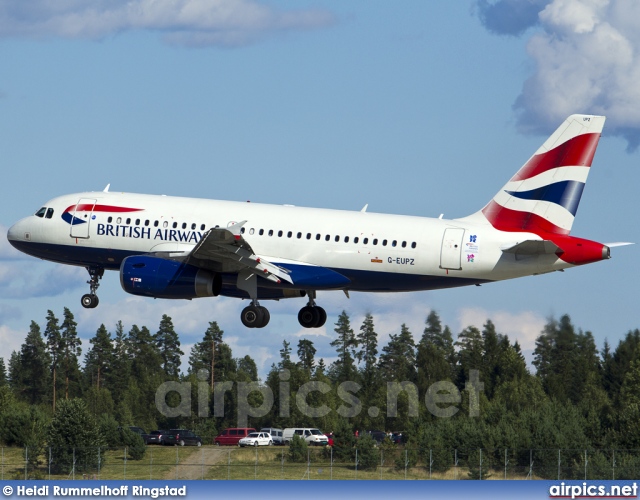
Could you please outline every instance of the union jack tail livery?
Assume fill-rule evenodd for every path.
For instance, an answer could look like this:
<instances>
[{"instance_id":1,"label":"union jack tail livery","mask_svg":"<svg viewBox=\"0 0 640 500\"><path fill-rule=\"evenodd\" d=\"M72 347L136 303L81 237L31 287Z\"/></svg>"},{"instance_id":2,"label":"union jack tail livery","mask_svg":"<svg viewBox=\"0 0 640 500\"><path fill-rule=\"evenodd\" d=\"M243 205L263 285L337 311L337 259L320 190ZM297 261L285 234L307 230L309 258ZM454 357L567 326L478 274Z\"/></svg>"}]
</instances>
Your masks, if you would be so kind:
<instances>
[{"instance_id":1,"label":"union jack tail livery","mask_svg":"<svg viewBox=\"0 0 640 500\"><path fill-rule=\"evenodd\" d=\"M569 116L562 124L481 211L486 220L496 229L511 232L527 231L537 234L546 233L561 235L569 235L574 220L605 120L604 116L582 115Z\"/></svg>"}]
</instances>

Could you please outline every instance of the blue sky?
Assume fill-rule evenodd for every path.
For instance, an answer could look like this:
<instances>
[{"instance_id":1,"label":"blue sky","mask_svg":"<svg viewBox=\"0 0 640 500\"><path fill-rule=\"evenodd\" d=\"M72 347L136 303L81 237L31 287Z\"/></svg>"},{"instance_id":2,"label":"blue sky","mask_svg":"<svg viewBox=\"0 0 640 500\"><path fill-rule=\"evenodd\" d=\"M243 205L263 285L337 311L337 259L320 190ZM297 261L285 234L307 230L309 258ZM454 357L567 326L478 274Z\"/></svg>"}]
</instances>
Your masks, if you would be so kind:
<instances>
[{"instance_id":1,"label":"blue sky","mask_svg":"<svg viewBox=\"0 0 640 500\"><path fill-rule=\"evenodd\" d=\"M521 0L438 2L231 0L71 0L63 2L0 0L0 159L3 175L0 229L33 212L54 196L112 186L112 190L359 210L367 202L369 211L451 218L465 216L481 208L570 113L595 113L609 117L571 234L603 242L640 241L635 211L640 174L637 147L640 134L640 8L620 0ZM48 308L60 316L65 305L75 314L84 348L102 322L113 332L115 321L157 328L163 313L171 315L186 354L213 320L218 321L236 356L253 355L263 375L275 360L284 339L296 346L300 337L313 339L319 356L331 361L335 354L329 344L338 314L345 308L357 330L367 310L373 313L382 345L405 321L418 339L429 309L436 309L455 334L472 323L480 328L487 318L529 351L548 316L568 313L579 328L592 331L600 348L607 337L614 346L627 331L640 326L635 286L639 279L635 247L615 248L612 260L555 274L468 288L411 294L379 295L324 293L318 299L330 314L326 326L316 331L302 330L295 319L303 300L268 303L273 318L265 330L247 330L238 321L243 301L221 298L179 302L129 297L120 287L117 272L106 273L99 291L100 307L90 311L80 307L80 296L88 290L86 271L17 255L4 239L0 240L0 356L6 359L23 341L32 319L43 326Z\"/></svg>"}]
</instances>

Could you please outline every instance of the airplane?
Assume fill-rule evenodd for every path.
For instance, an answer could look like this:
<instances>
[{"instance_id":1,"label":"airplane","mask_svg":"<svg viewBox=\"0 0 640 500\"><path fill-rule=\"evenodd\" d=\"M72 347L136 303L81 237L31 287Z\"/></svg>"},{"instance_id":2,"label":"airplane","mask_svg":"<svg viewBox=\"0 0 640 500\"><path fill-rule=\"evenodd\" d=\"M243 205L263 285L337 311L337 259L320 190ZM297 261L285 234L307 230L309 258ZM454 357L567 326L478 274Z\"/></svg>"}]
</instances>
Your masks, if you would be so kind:
<instances>
[{"instance_id":1,"label":"airplane","mask_svg":"<svg viewBox=\"0 0 640 500\"><path fill-rule=\"evenodd\" d=\"M259 301L307 297L307 304L298 311L299 324L306 328L320 328L327 321L326 311L316 303L316 291L333 290L369 292L405 292L475 285L562 270L610 258L610 247L627 243L604 244L569 235L605 121L604 116L572 115L556 130L484 208L469 216L453 220L371 213L364 207L361 212L153 195L109 192L109 185L101 192L85 192L59 196L45 203L35 214L16 222L8 231L8 240L17 249L34 257L59 263L85 267L89 274L89 292L80 298L84 308L95 308L99 301L96 293L105 270L119 271L121 286L128 293L152 298L189 299L222 295L251 300L241 313L241 322L250 329L267 326L271 314Z\"/></svg>"}]
</instances>

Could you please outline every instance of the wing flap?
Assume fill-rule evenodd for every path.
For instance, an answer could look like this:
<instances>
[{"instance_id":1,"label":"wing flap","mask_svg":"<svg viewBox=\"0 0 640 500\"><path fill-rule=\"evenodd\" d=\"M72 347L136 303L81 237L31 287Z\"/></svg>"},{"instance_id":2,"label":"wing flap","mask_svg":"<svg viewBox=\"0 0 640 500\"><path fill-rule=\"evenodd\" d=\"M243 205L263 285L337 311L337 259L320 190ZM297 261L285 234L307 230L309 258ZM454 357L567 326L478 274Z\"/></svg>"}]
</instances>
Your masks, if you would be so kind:
<instances>
[{"instance_id":1,"label":"wing flap","mask_svg":"<svg viewBox=\"0 0 640 500\"><path fill-rule=\"evenodd\" d=\"M238 269L246 269L254 271L257 275L279 284L283 280L293 284L289 271L266 260L256 255L252 248L242 236L241 230L246 221L242 221L227 228L213 228L208 230L189 255L188 259L211 260L218 262L235 264Z\"/></svg>"}]
</instances>

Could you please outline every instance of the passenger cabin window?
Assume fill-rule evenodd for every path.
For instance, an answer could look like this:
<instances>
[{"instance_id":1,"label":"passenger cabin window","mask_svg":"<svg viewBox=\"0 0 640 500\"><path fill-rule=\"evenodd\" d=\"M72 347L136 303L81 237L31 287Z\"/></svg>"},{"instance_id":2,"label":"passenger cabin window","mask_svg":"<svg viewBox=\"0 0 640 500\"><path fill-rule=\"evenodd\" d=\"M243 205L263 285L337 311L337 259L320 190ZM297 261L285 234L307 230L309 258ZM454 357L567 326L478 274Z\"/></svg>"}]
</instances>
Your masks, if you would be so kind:
<instances>
[{"instance_id":1,"label":"passenger cabin window","mask_svg":"<svg viewBox=\"0 0 640 500\"><path fill-rule=\"evenodd\" d=\"M140 219L136 219L135 224L136 226L140 225Z\"/></svg>"},{"instance_id":2,"label":"passenger cabin window","mask_svg":"<svg viewBox=\"0 0 640 500\"><path fill-rule=\"evenodd\" d=\"M378 239L376 238L377 239L373 239L373 245L377 245L378 243Z\"/></svg>"},{"instance_id":3,"label":"passenger cabin window","mask_svg":"<svg viewBox=\"0 0 640 500\"><path fill-rule=\"evenodd\" d=\"M149 226L150 222L149 220L145 220L144 224L145 226Z\"/></svg>"},{"instance_id":4,"label":"passenger cabin window","mask_svg":"<svg viewBox=\"0 0 640 500\"><path fill-rule=\"evenodd\" d=\"M131 224L131 218L127 218L126 220L126 224L129 225Z\"/></svg>"},{"instance_id":5,"label":"passenger cabin window","mask_svg":"<svg viewBox=\"0 0 640 500\"><path fill-rule=\"evenodd\" d=\"M416 242L412 242L411 247L411 248L415 249L416 247Z\"/></svg>"},{"instance_id":6,"label":"passenger cabin window","mask_svg":"<svg viewBox=\"0 0 640 500\"><path fill-rule=\"evenodd\" d=\"M159 225L159 221L157 220L155 221L154 222L154 227L158 227Z\"/></svg>"},{"instance_id":7,"label":"passenger cabin window","mask_svg":"<svg viewBox=\"0 0 640 500\"><path fill-rule=\"evenodd\" d=\"M47 219L51 219L54 213L54 209L52 208L48 208L45 216Z\"/></svg>"},{"instance_id":8,"label":"passenger cabin window","mask_svg":"<svg viewBox=\"0 0 640 500\"><path fill-rule=\"evenodd\" d=\"M172 226L174 229L177 228L177 222L173 222L173 225Z\"/></svg>"},{"instance_id":9,"label":"passenger cabin window","mask_svg":"<svg viewBox=\"0 0 640 500\"><path fill-rule=\"evenodd\" d=\"M253 228L252 227L249 231L249 234L252 235L255 233L255 229Z\"/></svg>"},{"instance_id":10,"label":"passenger cabin window","mask_svg":"<svg viewBox=\"0 0 640 500\"><path fill-rule=\"evenodd\" d=\"M192 223L191 228L193 230L197 229L196 228L196 223Z\"/></svg>"},{"instance_id":11,"label":"passenger cabin window","mask_svg":"<svg viewBox=\"0 0 640 500\"><path fill-rule=\"evenodd\" d=\"M108 223L112 223L112 219L113 220L112 216L109 216L107 220Z\"/></svg>"},{"instance_id":12,"label":"passenger cabin window","mask_svg":"<svg viewBox=\"0 0 640 500\"><path fill-rule=\"evenodd\" d=\"M202 231L206 230L205 229L205 224L201 224L200 229Z\"/></svg>"},{"instance_id":13,"label":"passenger cabin window","mask_svg":"<svg viewBox=\"0 0 640 500\"><path fill-rule=\"evenodd\" d=\"M38 217L43 218L46 212L46 207L43 207L41 208L34 214Z\"/></svg>"},{"instance_id":14,"label":"passenger cabin window","mask_svg":"<svg viewBox=\"0 0 640 500\"><path fill-rule=\"evenodd\" d=\"M168 227L168 221L164 221L163 223L163 227L166 228Z\"/></svg>"},{"instance_id":15,"label":"passenger cabin window","mask_svg":"<svg viewBox=\"0 0 640 500\"><path fill-rule=\"evenodd\" d=\"M363 244L365 245L368 244L368 238L364 238L363 240Z\"/></svg>"},{"instance_id":16,"label":"passenger cabin window","mask_svg":"<svg viewBox=\"0 0 640 500\"><path fill-rule=\"evenodd\" d=\"M119 216L116 220L117 225L118 224L121 224L122 220L121 216L120 218Z\"/></svg>"},{"instance_id":17,"label":"passenger cabin window","mask_svg":"<svg viewBox=\"0 0 640 500\"><path fill-rule=\"evenodd\" d=\"M182 228L183 230L187 228L187 223L183 223L182 226Z\"/></svg>"},{"instance_id":18,"label":"passenger cabin window","mask_svg":"<svg viewBox=\"0 0 640 500\"><path fill-rule=\"evenodd\" d=\"M349 236L345 236L344 241L346 243L350 242L349 241Z\"/></svg>"},{"instance_id":19,"label":"passenger cabin window","mask_svg":"<svg viewBox=\"0 0 640 500\"><path fill-rule=\"evenodd\" d=\"M359 241L359 237L354 237L354 242L356 245Z\"/></svg>"}]
</instances>

